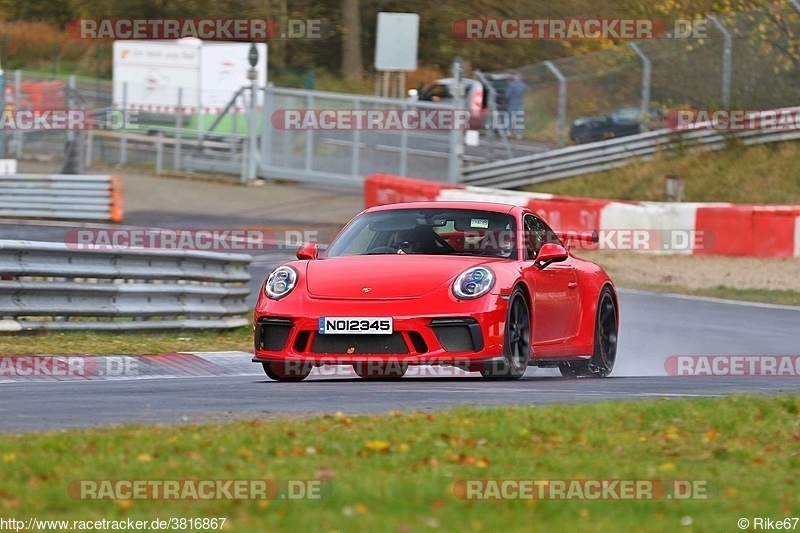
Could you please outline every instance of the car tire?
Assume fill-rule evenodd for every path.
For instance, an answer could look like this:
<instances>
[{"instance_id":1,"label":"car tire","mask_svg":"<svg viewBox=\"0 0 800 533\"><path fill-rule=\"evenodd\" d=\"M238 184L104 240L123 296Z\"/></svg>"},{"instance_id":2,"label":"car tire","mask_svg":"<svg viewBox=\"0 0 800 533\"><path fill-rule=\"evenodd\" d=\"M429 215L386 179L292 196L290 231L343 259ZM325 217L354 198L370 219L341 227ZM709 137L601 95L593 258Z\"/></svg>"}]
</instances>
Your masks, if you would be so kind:
<instances>
[{"instance_id":1,"label":"car tire","mask_svg":"<svg viewBox=\"0 0 800 533\"><path fill-rule=\"evenodd\" d=\"M293 361L262 363L263 370L269 378L275 381L286 382L298 382L303 380L310 374L312 367L309 363L303 364Z\"/></svg>"},{"instance_id":2,"label":"car tire","mask_svg":"<svg viewBox=\"0 0 800 533\"><path fill-rule=\"evenodd\" d=\"M521 288L517 287L512 293L509 301L506 321L504 347L504 359L499 362L486 363L481 370L481 375L486 379L502 379L513 380L520 379L527 369L531 354L531 329L530 308L524 292Z\"/></svg>"},{"instance_id":3,"label":"car tire","mask_svg":"<svg viewBox=\"0 0 800 533\"><path fill-rule=\"evenodd\" d=\"M394 380L402 378L405 374L408 368L408 364L397 362L379 363L373 362L371 363L357 363L353 365L355 373L362 379L377 380Z\"/></svg>"},{"instance_id":4,"label":"car tire","mask_svg":"<svg viewBox=\"0 0 800 533\"><path fill-rule=\"evenodd\" d=\"M612 290L609 286L604 286L599 295L595 322L593 355L590 359L565 363L558 366L563 377L606 377L612 372L615 363L618 337L618 317L616 299Z\"/></svg>"}]
</instances>

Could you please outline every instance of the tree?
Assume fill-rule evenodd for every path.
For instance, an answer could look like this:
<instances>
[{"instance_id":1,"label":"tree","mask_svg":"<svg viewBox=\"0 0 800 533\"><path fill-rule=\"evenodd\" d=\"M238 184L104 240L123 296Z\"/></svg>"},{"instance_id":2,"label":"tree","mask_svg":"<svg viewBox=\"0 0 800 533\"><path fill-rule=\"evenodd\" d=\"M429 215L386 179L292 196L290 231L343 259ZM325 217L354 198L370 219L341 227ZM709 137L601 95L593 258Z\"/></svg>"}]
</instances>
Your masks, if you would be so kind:
<instances>
[{"instance_id":1,"label":"tree","mask_svg":"<svg viewBox=\"0 0 800 533\"><path fill-rule=\"evenodd\" d=\"M361 33L361 27L359 10L360 10L359 0L342 0L342 58L341 69L343 77L349 81L361 81L363 74L363 69L360 39Z\"/></svg>"}]
</instances>

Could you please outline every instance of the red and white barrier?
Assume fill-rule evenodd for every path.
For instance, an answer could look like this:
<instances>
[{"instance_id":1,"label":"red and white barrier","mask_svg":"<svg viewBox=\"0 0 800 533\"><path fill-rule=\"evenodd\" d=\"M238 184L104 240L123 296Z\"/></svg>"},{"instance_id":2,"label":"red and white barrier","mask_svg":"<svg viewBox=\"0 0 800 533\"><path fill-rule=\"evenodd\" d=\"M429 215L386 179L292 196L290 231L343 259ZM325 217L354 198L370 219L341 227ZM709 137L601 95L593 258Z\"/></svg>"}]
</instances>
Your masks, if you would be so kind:
<instances>
[{"instance_id":1,"label":"red and white barrier","mask_svg":"<svg viewBox=\"0 0 800 533\"><path fill-rule=\"evenodd\" d=\"M597 247L601 249L620 249L618 237L640 232L647 234L661 233L658 246L630 247L634 250L692 254L790 258L800 258L800 206L741 205L725 203L685 203L629 202L559 196L548 194L451 185L386 175L373 175L365 179L365 202L367 207L391 203L427 200L450 201L485 201L527 206L546 220L555 230L598 231L602 234ZM613 239L608 234L617 234Z\"/></svg>"}]
</instances>

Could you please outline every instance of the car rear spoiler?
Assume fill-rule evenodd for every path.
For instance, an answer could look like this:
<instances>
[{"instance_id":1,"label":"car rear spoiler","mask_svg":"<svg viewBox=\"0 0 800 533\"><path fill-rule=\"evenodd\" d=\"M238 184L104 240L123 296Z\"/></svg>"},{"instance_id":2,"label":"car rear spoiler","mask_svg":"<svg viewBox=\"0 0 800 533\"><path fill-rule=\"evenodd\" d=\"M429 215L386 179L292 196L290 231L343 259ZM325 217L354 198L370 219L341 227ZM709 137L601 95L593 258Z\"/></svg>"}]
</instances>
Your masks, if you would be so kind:
<instances>
[{"instance_id":1,"label":"car rear spoiler","mask_svg":"<svg viewBox=\"0 0 800 533\"><path fill-rule=\"evenodd\" d=\"M568 231L555 231L556 236L566 244L568 245L570 241L591 244L596 244L599 242L599 238L597 230L590 231L578 231L570 230Z\"/></svg>"}]
</instances>

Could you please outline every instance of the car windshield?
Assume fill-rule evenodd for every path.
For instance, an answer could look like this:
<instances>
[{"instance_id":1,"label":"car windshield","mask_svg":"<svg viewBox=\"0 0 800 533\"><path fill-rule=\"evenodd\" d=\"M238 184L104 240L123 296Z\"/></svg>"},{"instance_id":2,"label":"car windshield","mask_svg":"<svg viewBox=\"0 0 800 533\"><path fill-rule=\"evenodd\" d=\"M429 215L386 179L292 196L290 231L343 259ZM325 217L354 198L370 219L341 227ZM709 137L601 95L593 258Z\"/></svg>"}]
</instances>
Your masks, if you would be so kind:
<instances>
[{"instance_id":1,"label":"car windshield","mask_svg":"<svg viewBox=\"0 0 800 533\"><path fill-rule=\"evenodd\" d=\"M324 257L395 254L448 255L460 255L494 257L516 259L517 255L515 236L516 226L514 217L508 214L481 210L459 209L432 209L399 209L366 213L354 219L342 233L331 244L325 252Z\"/></svg>"},{"instance_id":2,"label":"car windshield","mask_svg":"<svg viewBox=\"0 0 800 533\"><path fill-rule=\"evenodd\" d=\"M634 108L623 108L614 112L610 115L612 120L619 121L637 121L641 119L641 110Z\"/></svg>"}]
</instances>

